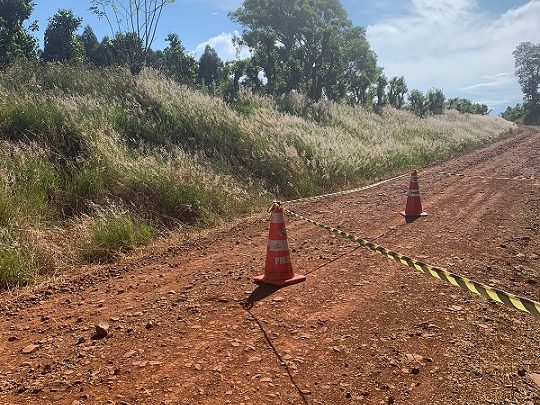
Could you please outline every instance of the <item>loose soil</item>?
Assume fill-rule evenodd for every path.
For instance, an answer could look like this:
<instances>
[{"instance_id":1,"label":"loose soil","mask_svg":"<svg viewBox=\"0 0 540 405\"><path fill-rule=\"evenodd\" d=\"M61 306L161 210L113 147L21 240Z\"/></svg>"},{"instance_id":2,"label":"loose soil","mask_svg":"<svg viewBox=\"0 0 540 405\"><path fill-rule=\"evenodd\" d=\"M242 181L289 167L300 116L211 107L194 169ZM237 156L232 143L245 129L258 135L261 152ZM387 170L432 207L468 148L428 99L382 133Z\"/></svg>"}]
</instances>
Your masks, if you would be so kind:
<instances>
[{"instance_id":1,"label":"loose soil","mask_svg":"<svg viewBox=\"0 0 540 405\"><path fill-rule=\"evenodd\" d=\"M262 214L182 243L160 244L109 266L90 268L75 273L72 278L38 288L0 294L0 404L450 404L540 404L540 319L502 306L430 278L298 219L289 218L287 226L296 271L307 275L307 282L279 290L251 284L251 277L262 272L267 239L268 215ZM407 225L398 213L404 209L408 180L403 178L360 193L291 207L300 213L434 265L536 300L540 299L540 180L501 180L446 176L443 172L461 173L471 176L540 178L540 130L524 127L512 138L418 172L424 208L430 215ZM106 329L107 337L94 340L97 324Z\"/></svg>"}]
</instances>

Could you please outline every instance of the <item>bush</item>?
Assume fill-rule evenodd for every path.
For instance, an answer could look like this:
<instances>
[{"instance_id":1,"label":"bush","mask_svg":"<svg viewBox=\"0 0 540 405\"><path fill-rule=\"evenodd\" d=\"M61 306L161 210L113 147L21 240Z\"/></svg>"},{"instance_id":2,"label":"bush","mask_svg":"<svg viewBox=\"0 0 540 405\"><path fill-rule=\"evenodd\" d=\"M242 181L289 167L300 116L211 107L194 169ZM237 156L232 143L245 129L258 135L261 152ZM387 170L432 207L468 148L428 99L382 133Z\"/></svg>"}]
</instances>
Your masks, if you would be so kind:
<instances>
[{"instance_id":1,"label":"bush","mask_svg":"<svg viewBox=\"0 0 540 405\"><path fill-rule=\"evenodd\" d=\"M32 220L49 219L55 214L54 202L57 198L60 191L59 175L53 164L43 157L35 156L30 152L23 158L19 156L10 159L0 155L0 165L9 170L10 176L9 186L0 179L0 225L9 228L19 219L20 214L24 214L25 221Z\"/></svg>"},{"instance_id":2,"label":"bush","mask_svg":"<svg viewBox=\"0 0 540 405\"><path fill-rule=\"evenodd\" d=\"M172 226L182 223L197 225L210 225L214 223L215 216L223 212L225 205L225 197L222 193L213 191L194 184L188 184L177 178L173 178L170 174L163 172L157 172L142 168L126 174L126 178L121 180L121 189L117 191L117 195L124 201L133 205L135 210L154 219L155 221L168 226Z\"/></svg>"},{"instance_id":3,"label":"bush","mask_svg":"<svg viewBox=\"0 0 540 405\"><path fill-rule=\"evenodd\" d=\"M3 287L14 284L19 284L26 280L29 269L25 266L22 253L21 244L18 238L18 230L5 227L0 222L0 287ZM0 204L0 210L3 208ZM0 201L2 196L0 193Z\"/></svg>"},{"instance_id":4,"label":"bush","mask_svg":"<svg viewBox=\"0 0 540 405\"><path fill-rule=\"evenodd\" d=\"M146 243L155 236L157 231L154 226L143 220L134 219L125 214L111 213L96 220L91 228L91 244L87 252L87 258L94 262L106 262L112 260L120 254L128 252L136 247Z\"/></svg>"},{"instance_id":5,"label":"bush","mask_svg":"<svg viewBox=\"0 0 540 405\"><path fill-rule=\"evenodd\" d=\"M26 282L27 278L27 272L24 267L20 252L15 249L0 248L0 286L4 287L8 285L18 284Z\"/></svg>"},{"instance_id":6,"label":"bush","mask_svg":"<svg viewBox=\"0 0 540 405\"><path fill-rule=\"evenodd\" d=\"M12 199L11 195L8 194L6 190L0 187L0 227L10 228L18 215L19 207Z\"/></svg>"},{"instance_id":7,"label":"bush","mask_svg":"<svg viewBox=\"0 0 540 405\"><path fill-rule=\"evenodd\" d=\"M281 96L276 99L276 104L280 112L304 118L304 119L320 123L327 123L331 122L332 116L332 102L322 100L315 103L310 100L304 95L297 93L289 93Z\"/></svg>"},{"instance_id":8,"label":"bush","mask_svg":"<svg viewBox=\"0 0 540 405\"><path fill-rule=\"evenodd\" d=\"M115 174L113 170L104 166L100 166L97 162L90 162L84 166L73 170L65 174L62 194L61 209L63 214L67 216L77 215L87 211L91 203L99 203L106 196L108 188L114 189L114 184L111 179Z\"/></svg>"},{"instance_id":9,"label":"bush","mask_svg":"<svg viewBox=\"0 0 540 405\"><path fill-rule=\"evenodd\" d=\"M1 105L0 116L0 139L27 143L36 142L50 149L56 161L65 167L68 160L72 162L89 156L90 151L86 141L79 130L64 115L57 106L47 100L27 100L23 99Z\"/></svg>"}]
</instances>

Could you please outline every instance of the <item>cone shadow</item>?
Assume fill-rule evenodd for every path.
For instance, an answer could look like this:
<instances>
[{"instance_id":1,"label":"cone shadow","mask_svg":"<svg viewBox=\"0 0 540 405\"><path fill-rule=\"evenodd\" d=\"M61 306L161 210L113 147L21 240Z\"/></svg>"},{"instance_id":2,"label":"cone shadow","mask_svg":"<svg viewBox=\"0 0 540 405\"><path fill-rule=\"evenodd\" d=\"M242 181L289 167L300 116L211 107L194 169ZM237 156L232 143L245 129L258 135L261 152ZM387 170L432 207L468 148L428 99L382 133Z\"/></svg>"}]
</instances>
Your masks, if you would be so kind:
<instances>
[{"instance_id":1,"label":"cone shadow","mask_svg":"<svg viewBox=\"0 0 540 405\"><path fill-rule=\"evenodd\" d=\"M276 286L269 284L265 283L258 286L242 304L242 307L247 310L252 309L256 302L260 301L276 292L283 287Z\"/></svg>"},{"instance_id":2,"label":"cone shadow","mask_svg":"<svg viewBox=\"0 0 540 405\"><path fill-rule=\"evenodd\" d=\"M428 216L429 215L425 212L423 212L419 215L406 215L405 212L401 212L400 214L405 218L406 223L411 223L415 221L420 218Z\"/></svg>"},{"instance_id":3,"label":"cone shadow","mask_svg":"<svg viewBox=\"0 0 540 405\"><path fill-rule=\"evenodd\" d=\"M405 216L405 220L407 224L412 223L419 219L420 218L422 217L418 216Z\"/></svg>"}]
</instances>

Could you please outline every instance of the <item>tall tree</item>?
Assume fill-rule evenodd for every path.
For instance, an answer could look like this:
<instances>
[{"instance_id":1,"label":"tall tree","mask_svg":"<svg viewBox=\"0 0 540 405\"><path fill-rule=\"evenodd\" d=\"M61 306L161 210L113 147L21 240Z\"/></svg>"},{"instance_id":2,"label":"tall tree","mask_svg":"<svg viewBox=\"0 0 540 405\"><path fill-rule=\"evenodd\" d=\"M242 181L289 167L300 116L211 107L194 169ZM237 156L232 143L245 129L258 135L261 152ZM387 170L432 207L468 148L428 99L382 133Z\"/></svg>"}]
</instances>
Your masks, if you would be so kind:
<instances>
[{"instance_id":1,"label":"tall tree","mask_svg":"<svg viewBox=\"0 0 540 405\"><path fill-rule=\"evenodd\" d=\"M128 64L133 74L138 74L142 68L147 63L147 59L156 36L157 29L164 9L167 5L174 3L175 0L90 0L91 5L90 10L100 18L104 18L108 23L113 37L120 35L119 39L123 40L125 44L130 50L123 55L128 57Z\"/></svg>"},{"instance_id":2,"label":"tall tree","mask_svg":"<svg viewBox=\"0 0 540 405\"><path fill-rule=\"evenodd\" d=\"M365 30L353 26L339 0L245 0L240 8L230 14L232 19L244 26L242 42L253 50L253 62L258 64L265 76L267 93L279 95L294 90L302 91L312 99L319 100L322 96L332 99L339 99L350 93L353 81L359 99L366 90L365 80L374 80L373 70L377 62L365 38ZM368 71L361 80L356 80L364 71Z\"/></svg>"},{"instance_id":3,"label":"tall tree","mask_svg":"<svg viewBox=\"0 0 540 405\"><path fill-rule=\"evenodd\" d=\"M82 35L78 37L79 41L83 44L84 51L85 60L97 66L97 54L100 44L93 30L90 26L86 26L83 31Z\"/></svg>"},{"instance_id":4,"label":"tall tree","mask_svg":"<svg viewBox=\"0 0 540 405\"><path fill-rule=\"evenodd\" d=\"M256 93L261 93L263 88L263 82L259 76L260 70L258 65L253 56L245 61L245 77L243 81L242 80L243 85L249 88Z\"/></svg>"},{"instance_id":5,"label":"tall tree","mask_svg":"<svg viewBox=\"0 0 540 405\"><path fill-rule=\"evenodd\" d=\"M439 89L430 89L426 95L426 106L428 111L433 115L439 115L443 113L445 101L445 97L443 91Z\"/></svg>"},{"instance_id":6,"label":"tall tree","mask_svg":"<svg viewBox=\"0 0 540 405\"><path fill-rule=\"evenodd\" d=\"M199 63L198 78L200 83L206 86L212 87L216 87L219 83L220 77L220 71L222 67L222 62L217 53L210 45L206 45L204 52L201 57Z\"/></svg>"},{"instance_id":7,"label":"tall tree","mask_svg":"<svg viewBox=\"0 0 540 405\"><path fill-rule=\"evenodd\" d=\"M193 57L187 53L178 35L176 34L169 34L165 40L170 44L164 49L164 68L168 75L172 76L176 80L183 83L190 84L195 83L197 75L197 63Z\"/></svg>"},{"instance_id":8,"label":"tall tree","mask_svg":"<svg viewBox=\"0 0 540 405\"><path fill-rule=\"evenodd\" d=\"M96 51L95 56L94 62L96 66L101 67L106 67L114 65L114 47L113 43L109 37L105 36L101 41Z\"/></svg>"},{"instance_id":9,"label":"tall tree","mask_svg":"<svg viewBox=\"0 0 540 405\"><path fill-rule=\"evenodd\" d=\"M361 28L356 28L350 31L351 35L347 38L343 52L345 56L345 72L344 76L345 84L349 98L353 103L362 104L371 104L372 99L368 99L368 90L370 85L376 82L378 77L382 74L382 70L377 66L377 58L375 54L371 49L364 32Z\"/></svg>"},{"instance_id":10,"label":"tall tree","mask_svg":"<svg viewBox=\"0 0 540 405\"><path fill-rule=\"evenodd\" d=\"M420 117L424 117L427 111L426 104L426 99L421 91L414 89L409 94L409 109L416 115Z\"/></svg>"},{"instance_id":11,"label":"tall tree","mask_svg":"<svg viewBox=\"0 0 540 405\"><path fill-rule=\"evenodd\" d=\"M227 80L227 84L225 90L224 98L226 102L230 103L238 100L240 89L240 80L245 73L250 60L236 60L225 63L223 71L224 75Z\"/></svg>"},{"instance_id":12,"label":"tall tree","mask_svg":"<svg viewBox=\"0 0 540 405\"><path fill-rule=\"evenodd\" d=\"M518 45L514 52L516 72L524 97L523 108L525 113L524 122L527 124L540 124L540 44L534 44L529 42L525 42Z\"/></svg>"},{"instance_id":13,"label":"tall tree","mask_svg":"<svg viewBox=\"0 0 540 405\"><path fill-rule=\"evenodd\" d=\"M26 30L22 24L30 17L34 7L33 1L29 0L0 0L0 68L4 67L15 59L20 57L28 59L35 57L36 47L36 42ZM36 28L35 23L32 28Z\"/></svg>"},{"instance_id":14,"label":"tall tree","mask_svg":"<svg viewBox=\"0 0 540 405\"><path fill-rule=\"evenodd\" d=\"M390 80L389 84L388 95L388 103L397 109L401 109L404 104L405 95L408 91L408 89L403 76L399 77L394 77Z\"/></svg>"},{"instance_id":15,"label":"tall tree","mask_svg":"<svg viewBox=\"0 0 540 405\"><path fill-rule=\"evenodd\" d=\"M382 75L380 75L377 80L377 89L376 91L377 97L376 112L380 112L383 106L386 105L386 98L385 89L388 83L386 76Z\"/></svg>"},{"instance_id":16,"label":"tall tree","mask_svg":"<svg viewBox=\"0 0 540 405\"><path fill-rule=\"evenodd\" d=\"M119 65L128 66L134 75L140 73L146 62L142 59L140 57L143 51L143 44L141 38L135 33L130 32L126 33L117 33L111 41L112 47L113 63Z\"/></svg>"},{"instance_id":17,"label":"tall tree","mask_svg":"<svg viewBox=\"0 0 540 405\"><path fill-rule=\"evenodd\" d=\"M75 34L76 30L81 26L82 19L75 16L71 10L61 9L50 19L44 37L44 48L42 57L45 62L56 61L65 62L78 60L82 59L84 51L83 45Z\"/></svg>"}]
</instances>

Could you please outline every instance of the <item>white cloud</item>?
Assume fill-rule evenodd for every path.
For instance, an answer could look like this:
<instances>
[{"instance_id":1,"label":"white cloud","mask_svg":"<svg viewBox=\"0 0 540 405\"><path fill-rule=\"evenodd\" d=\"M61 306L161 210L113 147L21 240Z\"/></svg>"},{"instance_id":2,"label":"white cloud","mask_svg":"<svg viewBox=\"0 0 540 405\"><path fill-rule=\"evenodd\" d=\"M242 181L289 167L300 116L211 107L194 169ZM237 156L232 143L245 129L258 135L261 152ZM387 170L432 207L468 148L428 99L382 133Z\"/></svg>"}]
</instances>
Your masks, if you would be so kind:
<instances>
[{"instance_id":1,"label":"white cloud","mask_svg":"<svg viewBox=\"0 0 540 405\"><path fill-rule=\"evenodd\" d=\"M229 60L244 59L250 56L249 48L242 46L239 47L235 45L233 39L240 36L237 30L232 33L222 33L216 36L210 38L206 41L198 45L192 53L197 60L204 52L206 45L209 45L214 48L222 60Z\"/></svg>"},{"instance_id":2,"label":"white cloud","mask_svg":"<svg viewBox=\"0 0 540 405\"><path fill-rule=\"evenodd\" d=\"M379 57L379 64L385 68L387 76L404 75L410 89L415 88L426 90L433 87L442 88L448 97L463 96L470 98L474 101L489 103L490 107L500 111L509 103L514 104L521 101L522 95L517 80L513 74L514 64L512 53L516 46L523 41L540 42L540 0L532 0L522 6L508 10L503 14L496 16L490 15L479 7L475 0L410 0L411 11L406 15L381 21L368 27L367 36L373 48Z\"/></svg>"},{"instance_id":3,"label":"white cloud","mask_svg":"<svg viewBox=\"0 0 540 405\"><path fill-rule=\"evenodd\" d=\"M500 73L492 75L484 75L483 78L488 80L492 80L506 78L512 78L514 77L514 73L512 72L504 72Z\"/></svg>"},{"instance_id":4,"label":"white cloud","mask_svg":"<svg viewBox=\"0 0 540 405\"><path fill-rule=\"evenodd\" d=\"M453 21L467 14L476 8L476 1L472 0L440 0L436 1L432 0L412 0L413 6L420 17L432 21L446 22Z\"/></svg>"},{"instance_id":5,"label":"white cloud","mask_svg":"<svg viewBox=\"0 0 540 405\"><path fill-rule=\"evenodd\" d=\"M474 94L477 90L481 90L498 89L504 88L513 83L516 80L512 77L506 76L506 73L502 73L502 74L490 76L493 77L498 77L493 80L472 85L462 88L463 91Z\"/></svg>"}]
</instances>

